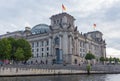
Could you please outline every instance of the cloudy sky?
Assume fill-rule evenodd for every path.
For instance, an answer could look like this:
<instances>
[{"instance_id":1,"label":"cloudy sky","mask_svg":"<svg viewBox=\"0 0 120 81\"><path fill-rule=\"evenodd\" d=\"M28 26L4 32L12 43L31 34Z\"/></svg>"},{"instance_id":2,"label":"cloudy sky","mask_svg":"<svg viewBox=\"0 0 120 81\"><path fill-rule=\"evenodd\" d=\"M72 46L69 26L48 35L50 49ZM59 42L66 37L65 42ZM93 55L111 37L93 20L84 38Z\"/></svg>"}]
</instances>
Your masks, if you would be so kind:
<instances>
[{"instance_id":1,"label":"cloudy sky","mask_svg":"<svg viewBox=\"0 0 120 81\"><path fill-rule=\"evenodd\" d=\"M75 17L76 20L75 25L79 27L79 31L84 33L89 31L93 31L93 25L95 22L97 26L96 29L97 30L101 31L103 34L107 44L107 55L110 56L115 56L120 57L120 0L0 0L0 34L4 34L8 31L10 32L20 30L24 30L25 25L26 26L30 26L31 28L37 24L43 23L50 24L50 20L49 19L52 15L57 14L62 12L61 5L63 4L66 6L67 10L66 12Z\"/></svg>"}]
</instances>

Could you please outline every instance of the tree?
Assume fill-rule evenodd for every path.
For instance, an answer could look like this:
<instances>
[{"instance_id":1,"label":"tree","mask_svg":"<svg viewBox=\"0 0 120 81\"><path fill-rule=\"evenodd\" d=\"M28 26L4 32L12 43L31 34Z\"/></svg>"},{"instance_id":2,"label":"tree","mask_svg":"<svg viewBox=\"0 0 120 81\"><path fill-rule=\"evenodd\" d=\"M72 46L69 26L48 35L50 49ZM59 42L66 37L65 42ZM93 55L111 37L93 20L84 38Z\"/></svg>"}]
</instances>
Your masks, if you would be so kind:
<instances>
[{"instance_id":1,"label":"tree","mask_svg":"<svg viewBox=\"0 0 120 81\"><path fill-rule=\"evenodd\" d=\"M11 47L11 45L9 41L5 38L4 38L0 40L0 59L3 60L10 59Z\"/></svg>"},{"instance_id":2,"label":"tree","mask_svg":"<svg viewBox=\"0 0 120 81\"><path fill-rule=\"evenodd\" d=\"M9 59L14 61L15 60L19 61L23 60L26 61L32 56L31 47L28 41L24 39L17 39L17 40L13 38L9 37L11 38L4 38L0 40L0 59L5 60L5 59Z\"/></svg>"},{"instance_id":3,"label":"tree","mask_svg":"<svg viewBox=\"0 0 120 81\"><path fill-rule=\"evenodd\" d=\"M106 56L105 61L109 61L109 57L108 59Z\"/></svg>"},{"instance_id":4,"label":"tree","mask_svg":"<svg viewBox=\"0 0 120 81\"><path fill-rule=\"evenodd\" d=\"M91 66L89 63L86 67L87 71L88 76L90 74Z\"/></svg>"},{"instance_id":5,"label":"tree","mask_svg":"<svg viewBox=\"0 0 120 81\"><path fill-rule=\"evenodd\" d=\"M115 56L113 59L115 63L118 63L119 62L119 58L115 58Z\"/></svg>"},{"instance_id":6,"label":"tree","mask_svg":"<svg viewBox=\"0 0 120 81\"><path fill-rule=\"evenodd\" d=\"M23 49L24 53L23 56L24 54L24 61L26 61L32 56L31 47L29 43L29 42L24 39L18 39L17 42L17 47L19 47Z\"/></svg>"},{"instance_id":7,"label":"tree","mask_svg":"<svg viewBox=\"0 0 120 81\"><path fill-rule=\"evenodd\" d=\"M100 60L103 64L105 60L105 58L104 57L100 57Z\"/></svg>"},{"instance_id":8,"label":"tree","mask_svg":"<svg viewBox=\"0 0 120 81\"><path fill-rule=\"evenodd\" d=\"M113 59L111 56L109 59L110 64L111 62L112 64Z\"/></svg>"},{"instance_id":9,"label":"tree","mask_svg":"<svg viewBox=\"0 0 120 81\"><path fill-rule=\"evenodd\" d=\"M24 59L24 52L22 48L17 48L17 49L14 55L16 61L23 61Z\"/></svg>"},{"instance_id":10,"label":"tree","mask_svg":"<svg viewBox=\"0 0 120 81\"><path fill-rule=\"evenodd\" d=\"M89 60L95 59L95 56L91 53L90 52L86 54L85 58L88 62L88 64L91 62Z\"/></svg>"},{"instance_id":11,"label":"tree","mask_svg":"<svg viewBox=\"0 0 120 81\"><path fill-rule=\"evenodd\" d=\"M10 60L11 58L11 60L15 60L14 53L16 52L17 48L16 40L14 38L10 37L8 39L9 43L10 42L12 50L11 48Z\"/></svg>"},{"instance_id":12,"label":"tree","mask_svg":"<svg viewBox=\"0 0 120 81\"><path fill-rule=\"evenodd\" d=\"M86 60L90 60L95 59L95 56L91 53L90 52L86 54L85 58Z\"/></svg>"}]
</instances>

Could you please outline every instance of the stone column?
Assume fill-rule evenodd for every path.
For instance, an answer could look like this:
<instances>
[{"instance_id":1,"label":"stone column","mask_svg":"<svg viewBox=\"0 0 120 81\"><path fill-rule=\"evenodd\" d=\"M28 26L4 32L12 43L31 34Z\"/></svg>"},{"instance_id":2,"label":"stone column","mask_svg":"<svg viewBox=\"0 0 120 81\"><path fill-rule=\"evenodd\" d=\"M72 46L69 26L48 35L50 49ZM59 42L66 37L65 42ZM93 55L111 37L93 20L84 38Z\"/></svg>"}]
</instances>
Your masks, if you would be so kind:
<instances>
[{"instance_id":1,"label":"stone column","mask_svg":"<svg viewBox=\"0 0 120 81\"><path fill-rule=\"evenodd\" d=\"M65 32L64 37L64 43L63 41L64 48L63 46L64 50L64 54L68 54L68 36L67 32Z\"/></svg>"},{"instance_id":2,"label":"stone column","mask_svg":"<svg viewBox=\"0 0 120 81\"><path fill-rule=\"evenodd\" d=\"M69 51L70 49L70 54L72 54L72 37L70 35L69 39L70 41L69 45L70 45L69 49L70 47Z\"/></svg>"},{"instance_id":3,"label":"stone column","mask_svg":"<svg viewBox=\"0 0 120 81\"><path fill-rule=\"evenodd\" d=\"M42 52L41 49L41 41L39 41L39 56L41 57Z\"/></svg>"},{"instance_id":4,"label":"stone column","mask_svg":"<svg viewBox=\"0 0 120 81\"><path fill-rule=\"evenodd\" d=\"M60 41L59 44L59 48L60 56L59 60L60 59L59 63L63 63L63 55L62 42L62 35L60 33L59 37Z\"/></svg>"},{"instance_id":5,"label":"stone column","mask_svg":"<svg viewBox=\"0 0 120 81\"><path fill-rule=\"evenodd\" d=\"M59 48L61 51L62 47L62 35L59 36L60 41Z\"/></svg>"},{"instance_id":6,"label":"stone column","mask_svg":"<svg viewBox=\"0 0 120 81\"><path fill-rule=\"evenodd\" d=\"M103 57L107 58L106 57L106 46L104 44L102 48L103 53Z\"/></svg>"},{"instance_id":7,"label":"stone column","mask_svg":"<svg viewBox=\"0 0 120 81\"><path fill-rule=\"evenodd\" d=\"M52 55L52 40L51 42L52 38L51 36L49 39L49 55Z\"/></svg>"},{"instance_id":8,"label":"stone column","mask_svg":"<svg viewBox=\"0 0 120 81\"><path fill-rule=\"evenodd\" d=\"M54 46L53 42L54 40L52 36L50 37L51 39L51 55L54 56L54 50L53 46Z\"/></svg>"},{"instance_id":9,"label":"stone column","mask_svg":"<svg viewBox=\"0 0 120 81\"><path fill-rule=\"evenodd\" d=\"M46 40L42 41L44 42L43 45L44 45L43 47L44 51L43 49L44 53L43 51L44 55L42 55L46 57Z\"/></svg>"},{"instance_id":10,"label":"stone column","mask_svg":"<svg viewBox=\"0 0 120 81\"><path fill-rule=\"evenodd\" d=\"M77 46L76 44L77 48L76 46L77 55L79 55L79 44L78 37L76 40L77 44L76 42Z\"/></svg>"},{"instance_id":11,"label":"stone column","mask_svg":"<svg viewBox=\"0 0 120 81\"><path fill-rule=\"evenodd\" d=\"M76 55L76 38L74 41L74 55Z\"/></svg>"},{"instance_id":12,"label":"stone column","mask_svg":"<svg viewBox=\"0 0 120 81\"><path fill-rule=\"evenodd\" d=\"M77 42L78 40L76 36L75 39L75 55L77 55L77 48L78 50L77 46Z\"/></svg>"}]
</instances>

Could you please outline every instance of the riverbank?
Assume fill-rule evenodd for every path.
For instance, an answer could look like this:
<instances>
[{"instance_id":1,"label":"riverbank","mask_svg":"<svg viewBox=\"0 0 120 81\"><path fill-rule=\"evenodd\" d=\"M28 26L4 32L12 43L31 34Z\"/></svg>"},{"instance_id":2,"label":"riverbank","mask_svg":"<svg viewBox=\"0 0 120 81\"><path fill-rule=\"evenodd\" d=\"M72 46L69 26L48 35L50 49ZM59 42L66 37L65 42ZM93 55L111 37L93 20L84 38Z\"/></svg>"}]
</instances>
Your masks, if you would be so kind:
<instances>
[{"instance_id":1,"label":"riverbank","mask_svg":"<svg viewBox=\"0 0 120 81\"><path fill-rule=\"evenodd\" d=\"M20 65L22 66L16 65L17 66L13 65L15 66L8 65L10 66L4 66L0 67L0 77L9 77L24 76L45 76L60 75L74 75L87 74L86 67L86 65L80 66L75 66L67 65L69 66L55 65L44 65L40 66L36 65L22 65L24 66ZM91 69L90 73L93 74L119 74L120 72L120 65L93 65L91 68Z\"/></svg>"},{"instance_id":2,"label":"riverbank","mask_svg":"<svg viewBox=\"0 0 120 81\"><path fill-rule=\"evenodd\" d=\"M21 77L34 76L51 76L64 75L87 75L87 72L83 73L63 73L49 74L34 74L36 73L32 74L13 74L7 75L9 74L1 75L0 76L1 77ZM95 72L91 71L90 74L90 75L93 74L120 74L120 72L111 72L113 73L107 72Z\"/></svg>"}]
</instances>

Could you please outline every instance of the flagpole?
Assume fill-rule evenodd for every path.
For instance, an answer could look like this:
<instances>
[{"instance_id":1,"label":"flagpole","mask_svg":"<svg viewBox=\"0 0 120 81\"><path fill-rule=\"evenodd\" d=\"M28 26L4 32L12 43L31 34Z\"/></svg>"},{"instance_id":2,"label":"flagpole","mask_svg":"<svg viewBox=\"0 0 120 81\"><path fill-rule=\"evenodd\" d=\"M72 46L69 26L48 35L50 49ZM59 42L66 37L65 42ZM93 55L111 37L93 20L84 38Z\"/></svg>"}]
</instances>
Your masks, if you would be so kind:
<instances>
[{"instance_id":1,"label":"flagpole","mask_svg":"<svg viewBox=\"0 0 120 81\"><path fill-rule=\"evenodd\" d=\"M95 32L95 27L93 28L94 30Z\"/></svg>"},{"instance_id":2,"label":"flagpole","mask_svg":"<svg viewBox=\"0 0 120 81\"><path fill-rule=\"evenodd\" d=\"M62 14L63 12L63 5L62 3L62 9L61 7L62 10Z\"/></svg>"},{"instance_id":3,"label":"flagpole","mask_svg":"<svg viewBox=\"0 0 120 81\"><path fill-rule=\"evenodd\" d=\"M63 14L63 10L62 8L62 12Z\"/></svg>"},{"instance_id":4,"label":"flagpole","mask_svg":"<svg viewBox=\"0 0 120 81\"><path fill-rule=\"evenodd\" d=\"M93 28L95 32L96 29L96 24L93 24Z\"/></svg>"},{"instance_id":5,"label":"flagpole","mask_svg":"<svg viewBox=\"0 0 120 81\"><path fill-rule=\"evenodd\" d=\"M61 10L62 8L62 13L63 13L63 3L61 7L62 7Z\"/></svg>"},{"instance_id":6,"label":"flagpole","mask_svg":"<svg viewBox=\"0 0 120 81\"><path fill-rule=\"evenodd\" d=\"M62 14L66 9L66 8L62 3Z\"/></svg>"}]
</instances>

